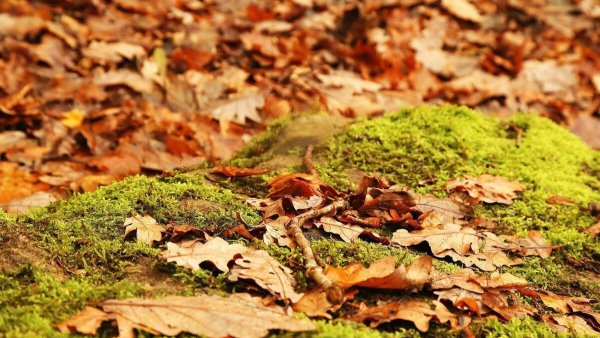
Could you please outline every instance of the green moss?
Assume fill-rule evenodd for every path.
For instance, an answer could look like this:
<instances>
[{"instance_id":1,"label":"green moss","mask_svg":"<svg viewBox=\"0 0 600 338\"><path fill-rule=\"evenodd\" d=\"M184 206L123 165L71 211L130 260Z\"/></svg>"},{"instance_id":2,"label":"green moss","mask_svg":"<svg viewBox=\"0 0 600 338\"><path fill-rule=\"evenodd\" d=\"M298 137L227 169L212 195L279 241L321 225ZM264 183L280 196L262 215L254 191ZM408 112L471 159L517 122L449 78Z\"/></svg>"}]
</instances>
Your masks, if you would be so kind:
<instances>
[{"instance_id":1,"label":"green moss","mask_svg":"<svg viewBox=\"0 0 600 338\"><path fill-rule=\"evenodd\" d=\"M494 319L489 319L482 322L476 323L472 329L477 336L483 336L487 338L542 338L559 337L563 338L570 337L582 337L579 335L564 333L558 333L553 331L546 325L535 321L527 316L524 320L514 319L506 323L501 323Z\"/></svg>"},{"instance_id":2,"label":"green moss","mask_svg":"<svg viewBox=\"0 0 600 338\"><path fill-rule=\"evenodd\" d=\"M41 209L17 218L21 228L15 230L32 236L42 248L48 251L51 257L59 260L70 270L84 269L92 275L101 270L102 274L120 271L139 255L153 255L157 252L145 245L123 240L123 221L134 213L149 214L162 224L173 222L180 224L188 224L217 231L227 228L237 223L236 211L248 222L256 224L259 220L258 214L247 206L231 192L206 184L202 177L179 176L163 179L136 176L115 184L101 188L93 193L75 195L67 200L61 201L46 209ZM213 204L214 208L199 210L181 207L181 200L197 200Z\"/></svg>"},{"instance_id":3,"label":"green moss","mask_svg":"<svg viewBox=\"0 0 600 338\"><path fill-rule=\"evenodd\" d=\"M531 115L518 115L507 121L503 121L477 113L464 107L425 107L403 111L373 120L366 120L349 126L345 132L331 139L321 151L326 160L318 169L323 178L339 187L349 187L348 170L354 168L379 175L413 188L419 192L441 195L446 182L455 176L489 174L504 176L524 183L528 189L511 206L497 205L476 208L478 213L488 215L500 223L504 232L524 235L529 229L541 229L546 237L555 244L564 245L564 251L573 257L581 257L584 253L596 257L600 254L600 244L597 240L579 231L590 226L594 220L589 213L581 211L579 207L600 199L599 178L592 174L598 170L600 155L586 146L583 142L563 128L546 119ZM576 201L579 206L559 206L547 204L546 199L553 195L566 196ZM509 125L516 125L524 131L519 148L508 130ZM420 181L437 177L437 183L424 187L418 187Z\"/></svg>"},{"instance_id":4,"label":"green moss","mask_svg":"<svg viewBox=\"0 0 600 338\"><path fill-rule=\"evenodd\" d=\"M76 277L61 281L54 275L40 271L29 266L25 266L14 272L6 272L0 276L0 335L7 337L41 337L62 336L51 325L72 315L87 305L94 305L106 299L134 297L142 295L143 289L139 284L122 281L98 283L94 283L82 277Z\"/></svg>"}]
</instances>

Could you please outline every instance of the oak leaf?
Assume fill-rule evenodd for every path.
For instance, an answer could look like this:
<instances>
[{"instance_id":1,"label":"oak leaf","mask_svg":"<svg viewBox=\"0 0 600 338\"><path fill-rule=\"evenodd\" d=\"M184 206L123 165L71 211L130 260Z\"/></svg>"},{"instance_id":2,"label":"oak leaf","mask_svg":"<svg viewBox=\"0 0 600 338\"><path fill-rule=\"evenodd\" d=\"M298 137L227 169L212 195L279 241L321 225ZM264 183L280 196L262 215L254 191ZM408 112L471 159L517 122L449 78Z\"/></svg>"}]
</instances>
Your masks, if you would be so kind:
<instances>
[{"instance_id":1,"label":"oak leaf","mask_svg":"<svg viewBox=\"0 0 600 338\"><path fill-rule=\"evenodd\" d=\"M121 337L134 337L134 329L142 330L152 334L174 336L184 332L207 337L223 337L228 336L258 338L266 336L272 328L295 332L315 330L315 325L305 320L297 319L286 314L284 309L275 305L264 305L262 299L253 297L248 294L237 294L226 297L203 295L191 297L177 296L171 296L160 299L138 299L112 300L107 301L102 304L103 311L98 310L94 311L87 308L81 313L56 325L62 333L73 333L96 334L99 327L98 323L110 319L116 320Z\"/></svg>"},{"instance_id":2,"label":"oak leaf","mask_svg":"<svg viewBox=\"0 0 600 338\"><path fill-rule=\"evenodd\" d=\"M341 287L343 290L349 288L357 284L368 280L372 278L379 278L387 276L393 273L395 269L395 263L392 257L386 257L388 258L383 258L374 262L367 268L363 265L359 263L354 263L342 268L327 267L324 274L334 283Z\"/></svg>"},{"instance_id":3,"label":"oak leaf","mask_svg":"<svg viewBox=\"0 0 600 338\"><path fill-rule=\"evenodd\" d=\"M255 168L257 169L251 168L240 168L233 166L217 166L212 169L211 173L216 174L222 175L226 177L244 177L263 174L269 171L267 169Z\"/></svg>"},{"instance_id":4,"label":"oak leaf","mask_svg":"<svg viewBox=\"0 0 600 338\"><path fill-rule=\"evenodd\" d=\"M322 228L325 232L332 233L339 235L343 241L348 243L356 241L363 232L365 230L359 226L348 224L342 223L331 217L323 217L318 221L313 222L319 227Z\"/></svg>"},{"instance_id":5,"label":"oak leaf","mask_svg":"<svg viewBox=\"0 0 600 338\"><path fill-rule=\"evenodd\" d=\"M361 323L368 322L371 327L376 327L381 324L396 320L403 320L413 322L415 326L419 331L424 332L428 331L430 322L436 314L426 302L414 300L410 300L403 302L396 302L368 308L369 307L363 307L354 315L349 318L350 319Z\"/></svg>"},{"instance_id":6,"label":"oak leaf","mask_svg":"<svg viewBox=\"0 0 600 338\"><path fill-rule=\"evenodd\" d=\"M231 275L227 278L231 281L237 281L241 279L250 280L254 281L258 286L266 290L275 296L282 299L289 300L293 303L297 302L302 298L302 294L296 293L294 289L296 282L292 275L292 270L282 265L274 259L264 250L252 250L242 253L242 257L235 260L235 264L231 270Z\"/></svg>"},{"instance_id":7,"label":"oak leaf","mask_svg":"<svg viewBox=\"0 0 600 338\"><path fill-rule=\"evenodd\" d=\"M263 107L265 103L264 97L258 93L250 93L232 99L221 104L211 109L210 113L213 118L225 123L230 121L242 125L246 125L246 120L250 120L254 122L260 123L262 119L259 114L258 109Z\"/></svg>"},{"instance_id":8,"label":"oak leaf","mask_svg":"<svg viewBox=\"0 0 600 338\"><path fill-rule=\"evenodd\" d=\"M163 233L165 229L162 225L158 224L156 220L148 215L142 216L134 215L126 219L123 225L125 228L125 238L135 235L138 242L144 243L150 245L161 240Z\"/></svg>"},{"instance_id":9,"label":"oak leaf","mask_svg":"<svg viewBox=\"0 0 600 338\"><path fill-rule=\"evenodd\" d=\"M525 185L515 181L510 181L503 177L485 174L477 177L467 176L464 178L456 178L447 182L446 189L449 192L463 193L467 195L467 200L472 204L476 204L481 201L487 203L492 203L511 204L513 199L517 198L517 192L521 192L525 190Z\"/></svg>"},{"instance_id":10,"label":"oak leaf","mask_svg":"<svg viewBox=\"0 0 600 338\"><path fill-rule=\"evenodd\" d=\"M461 19L478 23L482 22L483 18L475 6L467 0L442 0L441 3L442 7L449 11L452 14Z\"/></svg>"},{"instance_id":11,"label":"oak leaf","mask_svg":"<svg viewBox=\"0 0 600 338\"><path fill-rule=\"evenodd\" d=\"M463 256L478 253L480 243L479 236L476 231L469 227L462 227L456 224L449 223L444 225L444 229L427 229L410 232L404 229L400 229L394 232L391 242L401 246L413 246L426 241L429 245L433 254L438 257L442 257L446 250L453 250L458 254Z\"/></svg>"},{"instance_id":12,"label":"oak leaf","mask_svg":"<svg viewBox=\"0 0 600 338\"><path fill-rule=\"evenodd\" d=\"M167 260L167 262L174 262L178 265L194 270L200 268L200 264L207 261L212 263L220 271L225 272L229 271L228 263L233 260L238 256L249 249L240 244L230 244L218 237L209 239L205 244L195 240L179 243L167 242L167 249L160 254L160 257Z\"/></svg>"},{"instance_id":13,"label":"oak leaf","mask_svg":"<svg viewBox=\"0 0 600 338\"><path fill-rule=\"evenodd\" d=\"M425 284L430 283L433 277L434 269L432 263L432 258L429 256L424 256L416 260L406 268L403 264L397 268L389 275L381 277L372 277L356 284L358 286L372 288L401 290L408 289L416 291L421 290Z\"/></svg>"}]
</instances>

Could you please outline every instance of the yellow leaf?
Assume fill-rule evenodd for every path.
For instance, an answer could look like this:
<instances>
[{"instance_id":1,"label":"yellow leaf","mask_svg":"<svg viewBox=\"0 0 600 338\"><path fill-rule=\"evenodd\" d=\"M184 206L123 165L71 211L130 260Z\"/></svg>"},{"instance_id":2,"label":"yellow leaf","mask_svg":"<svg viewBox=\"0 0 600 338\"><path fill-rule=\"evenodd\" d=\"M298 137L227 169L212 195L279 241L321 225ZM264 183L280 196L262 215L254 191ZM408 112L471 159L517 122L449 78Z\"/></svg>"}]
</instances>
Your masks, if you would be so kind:
<instances>
[{"instance_id":1,"label":"yellow leaf","mask_svg":"<svg viewBox=\"0 0 600 338\"><path fill-rule=\"evenodd\" d=\"M66 113L61 121L61 123L67 127L72 128L79 127L83 122L85 115L81 110L75 109Z\"/></svg>"}]
</instances>

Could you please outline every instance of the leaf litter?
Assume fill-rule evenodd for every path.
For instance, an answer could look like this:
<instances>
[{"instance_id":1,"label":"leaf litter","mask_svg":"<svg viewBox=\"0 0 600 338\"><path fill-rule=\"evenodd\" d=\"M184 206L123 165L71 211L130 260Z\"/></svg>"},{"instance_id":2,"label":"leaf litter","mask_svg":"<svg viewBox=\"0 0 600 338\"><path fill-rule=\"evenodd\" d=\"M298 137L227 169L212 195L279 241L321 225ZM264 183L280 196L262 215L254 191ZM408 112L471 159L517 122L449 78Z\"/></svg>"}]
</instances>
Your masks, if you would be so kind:
<instances>
[{"instance_id":1,"label":"leaf litter","mask_svg":"<svg viewBox=\"0 0 600 338\"><path fill-rule=\"evenodd\" d=\"M265 336L269 330L307 331L315 329L312 323L290 316L294 312L304 313L308 317L332 319L336 317L367 324L373 327L394 321L409 322L422 332L428 331L431 321L455 330L467 330L473 318L495 318L501 321L531 317L544 322L557 331L574 330L579 333L600 333L600 315L593 310L591 299L561 295L531 287L525 279L497 270L502 266L520 264L519 258L530 255L549 258L555 248L545 241L540 231L530 231L527 237L492 234L487 227L477 228L466 220L473 216L467 200L463 205L453 200L419 195L375 177L363 177L354 193L340 193L310 174L281 174L268 182L270 189L265 199L272 201L287 199L308 200L316 196L320 202L304 209L282 209L263 220L262 240L268 243L286 246L298 245L306 257L307 244L291 230L295 221L300 228L315 225L325 232L332 232L343 241L357 240L356 234L365 230L342 220L377 218L380 227L396 229L390 240L377 242L383 245L411 247L426 242L430 249L407 265L397 265L392 257L379 259L366 266L357 262L341 267L325 266L318 273L310 272L316 265L305 265L304 273L312 280L307 289L299 292L294 270L276 260L266 251L228 242L186 225L169 225L166 230L149 216L133 216L126 221L128 234L137 231L137 240L150 245L166 242L158 257L187 269L214 267L214 273L225 273L228 280L246 288L250 293L233 294L227 297L203 295L189 296L171 296L161 299L131 299L106 301L98 308L90 307L55 326L62 332L96 334L103 322L115 320L120 333L140 329L154 334L173 335L185 332L209 336ZM436 258L446 257L463 264L465 268L452 273L440 272L433 264ZM392 291L401 298L387 298L374 302L357 296L365 289ZM478 197L498 194L497 184L484 184L476 187ZM545 312L524 302L523 298L538 300L546 307ZM507 195L514 194L518 182L509 182L511 194L503 188L501 198L508 203ZM408 215L400 220L390 216L393 212ZM248 319L255 325L251 331L246 331ZM493 178L503 186L508 181L503 178ZM331 285L340 291L333 298ZM347 230L331 230L335 225ZM178 228L180 236L172 236ZM236 315L227 316L232 310Z\"/></svg>"},{"instance_id":2,"label":"leaf litter","mask_svg":"<svg viewBox=\"0 0 600 338\"><path fill-rule=\"evenodd\" d=\"M4 203L40 191L59 190L89 191L132 174L160 172L195 164L200 161L229 159L250 138L275 118L314 108L351 117L380 114L404 106L443 102L461 104L503 116L518 111L534 111L568 126L596 149L600 143L597 131L600 88L598 37L594 34L598 16L594 1L561 2L491 1L383 1L364 4L333 1L282 1L275 7L264 1L253 4L231 1L205 3L155 0L100 1L62 2L51 5L41 2L4 1L0 7L0 153L3 163L15 164L20 170L11 172L17 181L21 171L30 175L31 185L17 193L9 187L0 190L0 201ZM79 181L100 176L93 184L81 185ZM52 181L43 179L51 172ZM50 163L61 163L49 170Z\"/></svg>"}]
</instances>

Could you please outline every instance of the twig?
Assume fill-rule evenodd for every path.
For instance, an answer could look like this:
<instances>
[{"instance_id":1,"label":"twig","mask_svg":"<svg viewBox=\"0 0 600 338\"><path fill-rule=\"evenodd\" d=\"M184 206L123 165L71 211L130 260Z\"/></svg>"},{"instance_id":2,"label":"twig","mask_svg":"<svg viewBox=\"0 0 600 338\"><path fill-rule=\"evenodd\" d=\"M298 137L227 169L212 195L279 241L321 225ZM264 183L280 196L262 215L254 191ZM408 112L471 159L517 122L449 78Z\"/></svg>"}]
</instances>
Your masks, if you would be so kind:
<instances>
[{"instance_id":1,"label":"twig","mask_svg":"<svg viewBox=\"0 0 600 338\"><path fill-rule=\"evenodd\" d=\"M317 172L314 166L312 159L312 155L314 148L312 144L307 146L306 151L304 157L304 164L308 172L312 175L317 176Z\"/></svg>"},{"instance_id":2,"label":"twig","mask_svg":"<svg viewBox=\"0 0 600 338\"><path fill-rule=\"evenodd\" d=\"M342 303L344 294L342 288L335 284L325 275L321 266L317 263L314 252L309 241L304 234L301 227L307 220L327 214L333 211L346 209L350 207L347 201L340 199L324 207L318 209L314 209L292 218L286 226L288 234L302 251L305 260L304 264L308 277L314 281L319 286L326 290L327 297L328 301L334 305Z\"/></svg>"}]
</instances>

